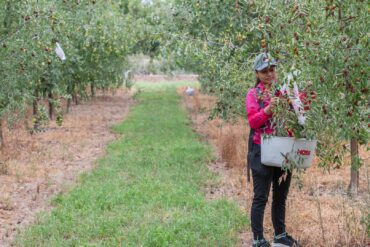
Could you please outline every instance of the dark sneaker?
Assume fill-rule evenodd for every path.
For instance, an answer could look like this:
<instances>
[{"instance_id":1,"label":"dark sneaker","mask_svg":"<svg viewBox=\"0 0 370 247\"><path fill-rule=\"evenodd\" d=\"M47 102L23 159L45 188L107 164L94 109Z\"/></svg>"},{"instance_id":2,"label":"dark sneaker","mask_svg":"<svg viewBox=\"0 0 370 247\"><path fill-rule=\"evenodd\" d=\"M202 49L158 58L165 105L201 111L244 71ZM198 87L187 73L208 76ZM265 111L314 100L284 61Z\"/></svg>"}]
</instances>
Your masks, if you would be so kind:
<instances>
[{"instance_id":1,"label":"dark sneaker","mask_svg":"<svg viewBox=\"0 0 370 247\"><path fill-rule=\"evenodd\" d=\"M298 242L298 241L293 238L286 233L284 233L277 236L275 236L273 242L272 247L302 247Z\"/></svg>"},{"instance_id":2,"label":"dark sneaker","mask_svg":"<svg viewBox=\"0 0 370 247\"><path fill-rule=\"evenodd\" d=\"M260 239L262 240L257 240L253 241L253 243L252 247L271 247L271 245L264 239Z\"/></svg>"}]
</instances>

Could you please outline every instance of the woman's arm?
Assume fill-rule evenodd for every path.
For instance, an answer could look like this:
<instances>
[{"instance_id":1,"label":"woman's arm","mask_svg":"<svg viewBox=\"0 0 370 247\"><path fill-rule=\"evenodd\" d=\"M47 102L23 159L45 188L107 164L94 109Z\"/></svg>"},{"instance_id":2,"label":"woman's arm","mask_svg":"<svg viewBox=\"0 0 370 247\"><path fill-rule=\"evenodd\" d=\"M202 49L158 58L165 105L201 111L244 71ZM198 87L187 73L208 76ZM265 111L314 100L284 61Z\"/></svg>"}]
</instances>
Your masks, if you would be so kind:
<instances>
[{"instance_id":1,"label":"woman's arm","mask_svg":"<svg viewBox=\"0 0 370 247\"><path fill-rule=\"evenodd\" d=\"M256 91L255 89L250 89L246 97L246 111L249 124L251 128L256 129L261 127L271 118L272 114L267 114L265 111L266 108L260 108L260 105L257 98Z\"/></svg>"}]
</instances>

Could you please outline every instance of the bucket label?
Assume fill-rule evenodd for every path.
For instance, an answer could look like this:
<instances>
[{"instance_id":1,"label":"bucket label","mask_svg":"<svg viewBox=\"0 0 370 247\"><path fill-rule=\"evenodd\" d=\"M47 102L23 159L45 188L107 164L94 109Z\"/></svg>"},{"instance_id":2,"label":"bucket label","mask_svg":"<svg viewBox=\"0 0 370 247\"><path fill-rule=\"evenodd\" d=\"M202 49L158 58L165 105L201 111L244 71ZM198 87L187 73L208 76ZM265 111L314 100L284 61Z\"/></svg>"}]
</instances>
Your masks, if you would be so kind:
<instances>
[{"instance_id":1,"label":"bucket label","mask_svg":"<svg viewBox=\"0 0 370 247\"><path fill-rule=\"evenodd\" d=\"M297 152L298 155L308 156L312 153L311 152L310 150L298 149Z\"/></svg>"}]
</instances>

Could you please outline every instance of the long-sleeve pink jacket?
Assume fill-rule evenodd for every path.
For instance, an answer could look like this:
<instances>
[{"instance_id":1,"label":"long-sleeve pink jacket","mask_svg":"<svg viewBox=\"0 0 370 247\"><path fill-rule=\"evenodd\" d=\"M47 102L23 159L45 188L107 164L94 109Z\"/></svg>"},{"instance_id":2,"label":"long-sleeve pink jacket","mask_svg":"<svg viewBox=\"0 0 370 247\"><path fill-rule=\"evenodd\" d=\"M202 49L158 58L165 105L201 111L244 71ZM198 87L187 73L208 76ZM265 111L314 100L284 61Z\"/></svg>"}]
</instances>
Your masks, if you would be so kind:
<instances>
[{"instance_id":1,"label":"long-sleeve pink jacket","mask_svg":"<svg viewBox=\"0 0 370 247\"><path fill-rule=\"evenodd\" d=\"M261 82L256 86L260 89L253 88L248 91L246 98L246 111L249 124L251 128L255 129L255 133L252 141L256 144L261 144L261 134L265 133L270 134L274 132L273 126L271 126L271 121L268 121L272 118L272 114L268 115L264 112L264 108L270 104L270 96L266 92L265 88ZM261 101L263 104L263 109L260 105Z\"/></svg>"}]
</instances>

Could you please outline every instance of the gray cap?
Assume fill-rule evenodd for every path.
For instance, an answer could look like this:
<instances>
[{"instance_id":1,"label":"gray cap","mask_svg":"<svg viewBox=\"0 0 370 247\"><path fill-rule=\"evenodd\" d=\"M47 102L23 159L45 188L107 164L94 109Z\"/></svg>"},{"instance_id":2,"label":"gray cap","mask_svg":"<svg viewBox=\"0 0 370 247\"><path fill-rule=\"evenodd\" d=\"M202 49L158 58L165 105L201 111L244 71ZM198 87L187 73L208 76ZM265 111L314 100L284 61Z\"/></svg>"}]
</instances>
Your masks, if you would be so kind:
<instances>
[{"instance_id":1,"label":"gray cap","mask_svg":"<svg viewBox=\"0 0 370 247\"><path fill-rule=\"evenodd\" d=\"M276 60L274 58L273 59L269 53L262 53L258 55L254 61L254 69L258 71L260 71L270 66L276 66L277 64Z\"/></svg>"}]
</instances>

